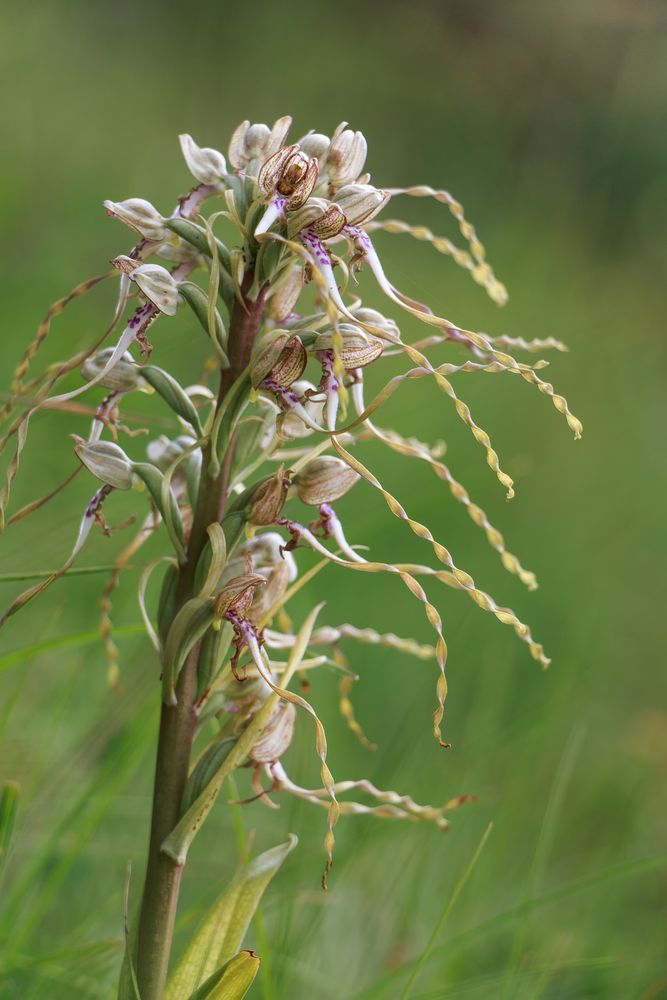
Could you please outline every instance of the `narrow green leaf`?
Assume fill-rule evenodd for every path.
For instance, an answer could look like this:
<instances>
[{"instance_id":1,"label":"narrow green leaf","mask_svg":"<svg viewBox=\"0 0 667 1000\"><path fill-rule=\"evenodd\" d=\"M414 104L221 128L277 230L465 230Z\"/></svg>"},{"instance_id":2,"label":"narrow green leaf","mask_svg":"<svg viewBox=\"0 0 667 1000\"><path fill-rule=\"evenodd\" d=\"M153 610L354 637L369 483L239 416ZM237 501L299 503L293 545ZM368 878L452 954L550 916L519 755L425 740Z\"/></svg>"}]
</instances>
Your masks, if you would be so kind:
<instances>
[{"instance_id":1,"label":"narrow green leaf","mask_svg":"<svg viewBox=\"0 0 667 1000\"><path fill-rule=\"evenodd\" d=\"M201 793L209 782L215 775L226 759L237 739L231 737L221 738L217 737L208 745L201 755L188 778L183 795L182 808L183 813L188 809Z\"/></svg>"},{"instance_id":2,"label":"narrow green leaf","mask_svg":"<svg viewBox=\"0 0 667 1000\"><path fill-rule=\"evenodd\" d=\"M164 643L174 618L176 603L176 596L179 578L178 564L171 559L164 575L160 592L157 611L157 634L160 643ZM143 593L140 597L140 604L142 604Z\"/></svg>"},{"instance_id":3,"label":"narrow green leaf","mask_svg":"<svg viewBox=\"0 0 667 1000\"><path fill-rule=\"evenodd\" d=\"M242 537L247 523L247 515L245 511L241 510L235 510L226 514L222 522L222 526L225 536L227 552L230 556Z\"/></svg>"},{"instance_id":4,"label":"narrow green leaf","mask_svg":"<svg viewBox=\"0 0 667 1000\"><path fill-rule=\"evenodd\" d=\"M204 597L212 596L223 572L227 559L227 550L225 533L220 523L214 522L207 527L209 541L201 555L197 568L197 575L200 579L204 572L204 568L206 565L206 575L199 591L199 596Z\"/></svg>"},{"instance_id":5,"label":"narrow green leaf","mask_svg":"<svg viewBox=\"0 0 667 1000\"><path fill-rule=\"evenodd\" d=\"M206 232L203 228L190 221L182 219L171 219L166 224L183 239L189 243L210 260L212 259L212 252ZM231 258L229 250L221 240L216 237L214 243L218 260L220 264L220 295L230 313L235 297L233 281L231 277Z\"/></svg>"},{"instance_id":6,"label":"narrow green leaf","mask_svg":"<svg viewBox=\"0 0 667 1000\"><path fill-rule=\"evenodd\" d=\"M167 494L167 505L163 500L163 475L155 466L149 463L133 463L132 470L145 484L162 517L177 555L180 563L185 561L185 553L183 545L184 535L182 520L173 491L170 487Z\"/></svg>"},{"instance_id":7,"label":"narrow green leaf","mask_svg":"<svg viewBox=\"0 0 667 1000\"><path fill-rule=\"evenodd\" d=\"M163 698L166 704L175 704L175 684L181 669L189 652L211 624L214 616L214 603L211 598L195 597L186 602L174 619L166 638L163 659Z\"/></svg>"},{"instance_id":8,"label":"narrow green leaf","mask_svg":"<svg viewBox=\"0 0 667 1000\"><path fill-rule=\"evenodd\" d=\"M292 834L288 841L263 853L242 867L218 901L204 917L184 955L169 981L164 1000L177 1000L190 994L209 979L216 967L230 960L240 946L249 924L265 890L287 856L297 844L297 838ZM200 994L209 997L209 993Z\"/></svg>"},{"instance_id":9,"label":"narrow green leaf","mask_svg":"<svg viewBox=\"0 0 667 1000\"><path fill-rule=\"evenodd\" d=\"M205 983L190 996L189 1000L242 1000L256 976L259 969L260 959L251 951L242 951L214 973Z\"/></svg>"},{"instance_id":10,"label":"narrow green leaf","mask_svg":"<svg viewBox=\"0 0 667 1000\"><path fill-rule=\"evenodd\" d=\"M179 286L179 291L187 303L216 348L223 369L230 368L230 363L227 354L227 332L219 311L214 307L212 311L213 324L209 320L209 304L207 294L200 286L193 282L182 282Z\"/></svg>"},{"instance_id":11,"label":"narrow green leaf","mask_svg":"<svg viewBox=\"0 0 667 1000\"><path fill-rule=\"evenodd\" d=\"M204 635L200 647L197 671L197 695L198 699L208 690L224 664L227 656L232 637L233 630L230 622L224 621L221 628L217 630L211 629ZM206 713L198 717L199 727L205 722Z\"/></svg>"},{"instance_id":12,"label":"narrow green leaf","mask_svg":"<svg viewBox=\"0 0 667 1000\"><path fill-rule=\"evenodd\" d=\"M230 440L239 419L248 403L252 387L249 373L247 371L239 377L231 388L223 404L219 407L211 433L211 442L212 450L219 467L224 457Z\"/></svg>"},{"instance_id":13,"label":"narrow green leaf","mask_svg":"<svg viewBox=\"0 0 667 1000\"><path fill-rule=\"evenodd\" d=\"M166 222L170 229L205 255L210 258L211 254L206 232L203 228L190 221L174 217ZM230 257L228 249L220 240L216 238L216 247L221 265L229 274L230 268Z\"/></svg>"},{"instance_id":14,"label":"narrow green leaf","mask_svg":"<svg viewBox=\"0 0 667 1000\"><path fill-rule=\"evenodd\" d=\"M192 401L183 388L172 375L157 366L151 365L142 365L139 370L144 379L151 385L167 404L169 408L188 423L193 429L197 438L202 437L203 432L197 411Z\"/></svg>"},{"instance_id":15,"label":"narrow green leaf","mask_svg":"<svg viewBox=\"0 0 667 1000\"><path fill-rule=\"evenodd\" d=\"M155 649L159 651L161 647L161 639L159 631L160 614L168 615L169 625L173 618L172 608L168 604L167 608L163 608L163 599L167 600L175 590L178 574L176 561L171 556L163 556L156 559L146 565L141 573L137 589L138 603L147 633ZM146 590L153 571L164 562L168 561L169 565L164 578L160 596L160 606L162 612L158 611L158 631L154 628L146 603Z\"/></svg>"}]
</instances>

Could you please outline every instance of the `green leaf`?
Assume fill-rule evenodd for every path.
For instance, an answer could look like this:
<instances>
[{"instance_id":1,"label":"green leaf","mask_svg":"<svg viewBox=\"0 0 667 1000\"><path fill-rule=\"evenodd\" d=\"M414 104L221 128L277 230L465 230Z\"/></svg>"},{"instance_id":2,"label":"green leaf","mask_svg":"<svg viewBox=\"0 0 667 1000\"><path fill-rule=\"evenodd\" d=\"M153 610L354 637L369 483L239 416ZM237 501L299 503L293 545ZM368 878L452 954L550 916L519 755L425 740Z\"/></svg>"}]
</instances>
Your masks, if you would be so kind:
<instances>
[{"instance_id":1,"label":"green leaf","mask_svg":"<svg viewBox=\"0 0 667 1000\"><path fill-rule=\"evenodd\" d=\"M206 597L212 596L218 584L227 560L227 549L225 533L220 523L214 522L207 526L207 532L209 539L198 562L196 573L196 579L201 580L205 573L205 578L199 589L199 596Z\"/></svg>"},{"instance_id":2,"label":"green leaf","mask_svg":"<svg viewBox=\"0 0 667 1000\"><path fill-rule=\"evenodd\" d=\"M248 403L252 387L249 373L246 371L239 377L231 388L224 402L219 408L211 433L211 443L213 454L217 462L218 469L224 457L231 438L239 419ZM217 474L217 469L213 469L210 474Z\"/></svg>"},{"instance_id":3,"label":"green leaf","mask_svg":"<svg viewBox=\"0 0 667 1000\"><path fill-rule=\"evenodd\" d=\"M259 969L260 959L251 951L242 951L214 973L204 984L192 994L189 1000L240 1000L244 997L255 978Z\"/></svg>"},{"instance_id":4,"label":"green leaf","mask_svg":"<svg viewBox=\"0 0 667 1000\"><path fill-rule=\"evenodd\" d=\"M288 841L263 853L242 867L218 901L204 917L184 955L171 977L166 990L164 1000L180 1000L185 996L226 997L224 993L193 993L202 983L206 984L217 966L229 960L240 946L249 924L265 890L287 856L297 844L297 838L293 834Z\"/></svg>"},{"instance_id":5,"label":"green leaf","mask_svg":"<svg viewBox=\"0 0 667 1000\"><path fill-rule=\"evenodd\" d=\"M185 553L183 544L184 538L183 526L178 506L173 491L169 488L167 496L167 504L164 503L162 486L164 477L160 471L153 465L149 463L133 463L132 470L145 484L163 519L180 562L185 562Z\"/></svg>"},{"instance_id":6,"label":"green leaf","mask_svg":"<svg viewBox=\"0 0 667 1000\"><path fill-rule=\"evenodd\" d=\"M19 786L16 782L8 780L4 782L0 798L0 872L4 866L9 849L18 807Z\"/></svg>"},{"instance_id":7,"label":"green leaf","mask_svg":"<svg viewBox=\"0 0 667 1000\"><path fill-rule=\"evenodd\" d=\"M230 368L230 364L227 354L227 332L221 316L217 309L213 309L214 326L212 330L209 323L209 304L207 294L200 286L193 282L181 282L179 286L179 291L192 310L204 330L211 339L217 350L222 369Z\"/></svg>"},{"instance_id":8,"label":"green leaf","mask_svg":"<svg viewBox=\"0 0 667 1000\"><path fill-rule=\"evenodd\" d=\"M247 523L247 515L245 511L241 510L236 510L227 514L223 519L222 526L225 536L228 555L230 556L241 539Z\"/></svg>"},{"instance_id":9,"label":"green leaf","mask_svg":"<svg viewBox=\"0 0 667 1000\"><path fill-rule=\"evenodd\" d=\"M210 258L211 252L206 231L201 227L190 221L178 218L174 218L167 221L167 226L178 235L197 249L204 255ZM222 241L215 239L216 247L221 266L229 273L231 265L229 251Z\"/></svg>"},{"instance_id":10,"label":"green leaf","mask_svg":"<svg viewBox=\"0 0 667 1000\"><path fill-rule=\"evenodd\" d=\"M166 637L163 660L164 669L163 680L163 699L166 704L175 704L175 684L181 669L189 652L211 624L214 616L214 599L203 597L195 597L186 602L175 617Z\"/></svg>"},{"instance_id":11,"label":"green leaf","mask_svg":"<svg viewBox=\"0 0 667 1000\"><path fill-rule=\"evenodd\" d=\"M193 429L197 438L203 437L203 431L197 411L192 401L183 388L169 373L154 365L144 365L139 369L143 378L151 385L167 404L169 408L188 423Z\"/></svg>"},{"instance_id":12,"label":"green leaf","mask_svg":"<svg viewBox=\"0 0 667 1000\"><path fill-rule=\"evenodd\" d=\"M247 465L258 450L258 446L262 437L266 432L266 418L260 417L257 413L238 421L232 465L232 478L236 477L237 473Z\"/></svg>"},{"instance_id":13,"label":"green leaf","mask_svg":"<svg viewBox=\"0 0 667 1000\"><path fill-rule=\"evenodd\" d=\"M217 738L204 750L188 778L183 795L182 806L182 811L185 812L201 793L209 782L215 775L227 757L236 742L235 738L227 737L222 739Z\"/></svg>"},{"instance_id":14,"label":"green leaf","mask_svg":"<svg viewBox=\"0 0 667 1000\"><path fill-rule=\"evenodd\" d=\"M197 700L209 689L225 662L231 641L233 632L231 624L225 620L219 630L210 629L203 637L200 648L197 671ZM199 725L203 724L203 718L201 714L198 718Z\"/></svg>"},{"instance_id":15,"label":"green leaf","mask_svg":"<svg viewBox=\"0 0 667 1000\"><path fill-rule=\"evenodd\" d=\"M174 561L170 561L164 575L159 597L157 613L157 632L160 643L164 643L174 618L174 614L176 606L176 598L179 576L178 566ZM143 603L140 594L140 604Z\"/></svg>"},{"instance_id":16,"label":"green leaf","mask_svg":"<svg viewBox=\"0 0 667 1000\"><path fill-rule=\"evenodd\" d=\"M199 252L210 260L212 259L212 251L206 230L190 221L176 218L168 221L167 225L184 240L196 248ZM220 239L215 236L213 240L220 266L219 283L220 295L230 313L235 298L233 282L231 276L231 259L229 250Z\"/></svg>"}]
</instances>

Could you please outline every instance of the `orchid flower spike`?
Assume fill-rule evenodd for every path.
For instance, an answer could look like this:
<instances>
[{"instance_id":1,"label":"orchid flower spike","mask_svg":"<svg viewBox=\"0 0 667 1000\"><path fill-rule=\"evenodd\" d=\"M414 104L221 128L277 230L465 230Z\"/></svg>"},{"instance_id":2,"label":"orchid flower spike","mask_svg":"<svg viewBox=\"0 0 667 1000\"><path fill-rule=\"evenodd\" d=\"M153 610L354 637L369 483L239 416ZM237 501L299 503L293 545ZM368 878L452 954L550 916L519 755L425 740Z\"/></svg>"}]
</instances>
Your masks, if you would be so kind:
<instances>
[{"instance_id":1,"label":"orchid flower spike","mask_svg":"<svg viewBox=\"0 0 667 1000\"><path fill-rule=\"evenodd\" d=\"M103 279L85 281L52 308L18 365L2 413L8 427L0 446L14 445L0 493L0 529L44 506L62 487L5 518L34 412L58 408L74 423L93 420L86 437L72 434L77 461L100 483L82 515L74 548L60 569L13 600L0 624L67 572L97 524L109 535L101 508L120 499L140 505L139 531L116 559L104 594L103 631L107 651L111 650L110 594L148 537L164 547L142 570L137 593L147 631L158 655L164 708L184 709L190 739L194 724L201 757L183 772L166 839L158 838L157 851L182 866L192 839L232 771L250 764L252 790L262 802L286 793L328 809L325 879L333 857L333 827L341 814L430 821L443 830L463 795L437 807L417 804L409 795L377 788L369 779L335 781L328 767L325 729L310 702L290 688L296 674L305 693L311 672L325 666L339 678L339 706L350 730L369 746L353 710L350 687L365 665L341 649L348 642L372 644L434 664L434 689L429 724L440 747L447 690L447 645L433 591L444 584L513 632L540 667L550 662L528 626L478 585L439 535L455 523L448 514L433 528L419 521L365 460L375 446L423 464L484 535L504 567L532 591L538 583L443 460L444 443L419 441L402 427L381 426L378 413L407 382L420 381L424 413L435 405L426 389L441 392L453 418L461 421L509 497L513 486L487 431L479 425L458 389L473 374L517 375L549 400L577 437L582 425L543 374L542 351L565 346L552 337L491 336L461 326L405 294L391 279L374 232L411 236L452 258L499 304L507 297L461 204L443 188L375 186L365 168L368 149L364 135L341 122L332 135L310 130L297 143L287 141L292 118L284 116L271 126L243 121L231 136L227 156L184 133L178 137L185 162L196 183L167 217L143 198L103 202L108 214L131 230L126 251L111 261L121 283L111 324L73 357L37 376L29 372L57 314ZM390 574L419 609L432 635L430 644L359 625L315 625L324 605L319 599L329 566L370 587L372 574ZM369 518L394 517L425 549L424 563L378 559L359 534ZM466 246L386 214L398 196L431 199L448 210ZM292 780L282 762L300 718L299 708L308 716L320 765L320 785L311 788ZM124 410L130 393L150 391L151 417ZM178 315L169 338L155 340L156 364L148 337L154 323ZM130 456L145 422L159 428L138 462ZM420 340L397 325L398 310L429 328ZM66 405L84 392L91 393L89 408ZM149 582L154 570L164 574L159 592ZM305 604L308 610L298 626L289 617ZM215 717L222 727L211 737L206 723ZM352 790L367 801L338 800ZM382 292L389 315L376 306ZM366 284L376 298L367 306Z\"/></svg>"}]
</instances>

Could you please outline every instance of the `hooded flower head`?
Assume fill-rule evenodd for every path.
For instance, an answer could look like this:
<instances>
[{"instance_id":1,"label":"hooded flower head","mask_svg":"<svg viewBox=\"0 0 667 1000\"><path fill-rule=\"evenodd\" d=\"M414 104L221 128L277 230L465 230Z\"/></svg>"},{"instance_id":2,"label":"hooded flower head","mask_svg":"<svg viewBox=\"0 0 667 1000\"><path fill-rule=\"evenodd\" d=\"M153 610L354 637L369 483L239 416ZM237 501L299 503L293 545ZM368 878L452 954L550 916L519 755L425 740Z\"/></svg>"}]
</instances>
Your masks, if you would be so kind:
<instances>
[{"instance_id":1,"label":"hooded flower head","mask_svg":"<svg viewBox=\"0 0 667 1000\"><path fill-rule=\"evenodd\" d=\"M271 128L264 124L252 124L247 120L241 123L234 132L230 141L229 150L229 161L236 170L243 170L253 163L258 164L270 157L283 145L292 122L290 115L278 119Z\"/></svg>"},{"instance_id":2,"label":"hooded flower head","mask_svg":"<svg viewBox=\"0 0 667 1000\"><path fill-rule=\"evenodd\" d=\"M199 147L189 134L183 134L178 137L182 152L188 168L193 176L200 184L215 185L225 180L227 175L227 166L225 158L222 153L212 148L204 147Z\"/></svg>"}]
</instances>

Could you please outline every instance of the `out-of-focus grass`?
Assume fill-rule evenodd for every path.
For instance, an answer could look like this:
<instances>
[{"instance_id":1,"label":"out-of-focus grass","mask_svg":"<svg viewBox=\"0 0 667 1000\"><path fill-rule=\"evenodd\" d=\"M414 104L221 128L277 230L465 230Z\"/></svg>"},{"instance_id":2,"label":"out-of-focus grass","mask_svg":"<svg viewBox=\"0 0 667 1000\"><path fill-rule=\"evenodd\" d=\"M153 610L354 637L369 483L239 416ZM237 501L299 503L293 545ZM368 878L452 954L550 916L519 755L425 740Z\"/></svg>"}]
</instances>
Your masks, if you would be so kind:
<instances>
[{"instance_id":1,"label":"out-of-focus grass","mask_svg":"<svg viewBox=\"0 0 667 1000\"><path fill-rule=\"evenodd\" d=\"M262 849L297 831L302 841L268 893L264 913L271 948L272 1000L313 996L381 1000L397 997L490 818L494 830L415 987L414 998L658 997L664 988L666 683L659 621L665 473L658 456L664 424L663 296L660 280L667 141L658 123L667 85L664 26L660 4L399 4L272 5L263 0L247 8L202 2L197 5L41 3L4 8L1 201L3 241L3 385L49 303L126 248L126 235L99 208L103 197L146 196L165 210L188 182L175 144L178 131L190 131L203 144L223 145L237 121L295 114L297 130L330 129L344 116L368 134L372 177L380 185L422 181L450 188L467 206L512 297L502 314L452 264L401 236L378 236L388 271L402 288L467 326L526 337L558 335L572 352L554 357L548 374L586 425L577 445L547 400L512 378L463 376L456 382L517 482L517 497L509 504L446 399L424 383L402 387L380 420L426 439L446 438L449 464L542 585L528 596L429 470L369 446L365 454L414 516L429 524L482 586L528 621L555 661L542 675L512 634L457 593L436 591L450 647L446 753L436 750L430 732L435 670L373 648L345 648L361 678L354 694L358 717L380 748L374 755L359 747L338 718L334 676L317 678L311 695L327 726L335 776L360 776L437 803L461 791L480 797L455 816L448 836L424 827L350 818L339 825L331 893L319 892L323 814L287 800L275 814L254 803L243 815ZM155 658L136 625L135 572L113 596L123 666L121 692L107 690L103 648L83 640L96 627L99 576L71 577L10 623L0 639L2 776L21 784L20 812L2 889L0 997L110 996L121 949L123 884L130 858L136 895L145 845L158 691ZM332 569L317 579L327 592L326 618L429 638L416 604L390 579L357 580ZM88 488L81 476L52 506L2 537L2 571L12 573L54 568L68 550ZM180 941L233 869L236 851L230 811L220 805L192 852L183 900ZM67 432L85 430L87 420L53 413L35 420L12 509L46 491L73 467ZM370 492L340 505L350 537L395 560L425 560L428 553ZM57 321L43 360L64 357L99 334L112 306L111 291L100 289ZM180 319L155 327L156 360L194 380L203 354L197 333ZM304 719L287 761L291 774L316 781L312 735ZM444 208L406 201L403 215L454 235ZM86 565L110 563L114 544L97 538L85 554ZM305 593L290 608L297 621L309 606ZM370 303L379 303L368 274L361 286ZM130 508L122 497L111 514L121 522ZM22 585L0 584L3 603Z\"/></svg>"}]
</instances>

